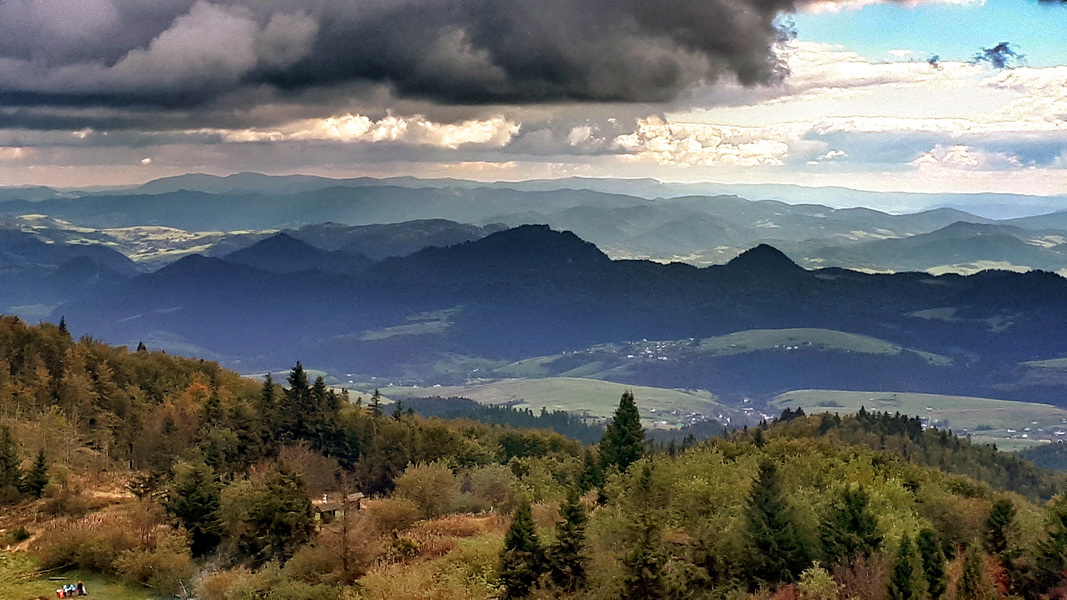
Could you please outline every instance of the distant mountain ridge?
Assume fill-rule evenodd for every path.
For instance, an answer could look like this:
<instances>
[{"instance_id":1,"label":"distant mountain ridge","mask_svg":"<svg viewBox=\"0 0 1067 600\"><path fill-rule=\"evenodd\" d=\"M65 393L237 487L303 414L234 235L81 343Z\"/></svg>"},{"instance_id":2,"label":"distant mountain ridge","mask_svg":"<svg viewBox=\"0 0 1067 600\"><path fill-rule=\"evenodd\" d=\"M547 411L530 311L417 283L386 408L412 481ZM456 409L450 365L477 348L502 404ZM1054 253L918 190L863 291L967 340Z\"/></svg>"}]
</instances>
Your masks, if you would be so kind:
<instances>
[{"instance_id":1,"label":"distant mountain ridge","mask_svg":"<svg viewBox=\"0 0 1067 600\"><path fill-rule=\"evenodd\" d=\"M664 182L650 178L567 177L563 178L489 182L449 178L427 179L412 177L393 177L381 178L361 177L340 179L303 175L286 175L274 176L248 172L224 176L192 174L157 179L122 193L153 194L185 190L218 193L290 193L332 187L356 187L393 186L414 188L425 187L470 189L479 187L522 191L583 190L634 195L648 199L689 196L737 195L754 199L778 200L791 204L817 203L842 208L864 206L895 212L949 208L997 219L1024 217L1067 210L1067 195L1044 196L998 193L945 193L877 192L830 186L817 187L783 184L733 184Z\"/></svg>"},{"instance_id":2,"label":"distant mountain ridge","mask_svg":"<svg viewBox=\"0 0 1067 600\"><path fill-rule=\"evenodd\" d=\"M1062 398L1059 387L1035 387L1020 377L1022 362L1067 356L1067 344L1059 333L1067 324L1067 279L1048 273L987 272L968 277L921 274L870 275L841 269L804 270L772 246L757 246L725 265L708 267L611 259L575 234L526 225L446 248L432 248L377 263L361 274L345 276L308 270L282 275L218 259L192 257L122 284L100 287L55 309L75 328L116 343L134 343L142 338L177 341L238 367L260 369L301 359L341 372L407 378L423 383L449 382L478 368L626 340L688 340L758 329L811 328L868 336L913 350L877 353L800 347L788 353L780 349L644 360L603 376L621 383L702 389L735 395L780 393L797 387L840 389L886 389L1032 400Z\"/></svg>"}]
</instances>

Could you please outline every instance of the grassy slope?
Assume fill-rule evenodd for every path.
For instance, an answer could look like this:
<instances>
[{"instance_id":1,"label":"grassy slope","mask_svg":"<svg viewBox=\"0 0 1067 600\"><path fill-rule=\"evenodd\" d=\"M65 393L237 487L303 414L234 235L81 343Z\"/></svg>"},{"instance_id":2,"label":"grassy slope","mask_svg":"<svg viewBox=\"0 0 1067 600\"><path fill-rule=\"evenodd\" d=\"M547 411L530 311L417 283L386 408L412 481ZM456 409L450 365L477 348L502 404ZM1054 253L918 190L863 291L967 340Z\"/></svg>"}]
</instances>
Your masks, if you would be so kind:
<instances>
[{"instance_id":1,"label":"grassy slope","mask_svg":"<svg viewBox=\"0 0 1067 600\"><path fill-rule=\"evenodd\" d=\"M0 552L0 598L7 600L27 600L41 597L56 598L55 590L65 584L73 584L80 580L84 582L90 598L102 598L110 600L150 600L155 597L142 590L129 587L96 574L77 571L45 574L38 576L36 562L26 554ZM49 576L63 579L50 580Z\"/></svg>"},{"instance_id":2,"label":"grassy slope","mask_svg":"<svg viewBox=\"0 0 1067 600\"><path fill-rule=\"evenodd\" d=\"M645 358L695 356L728 356L755 352L778 351L838 351L889 356L895 356L909 349L885 340L836 330L816 328L792 328L788 329L758 329L741 331L721 336L702 339L695 343L689 340L651 341L628 343L602 344L574 354L589 353L589 362L557 375L576 377L603 378L614 371L625 371L634 358ZM546 377L552 375L551 363L567 356L567 353L526 359L495 369L496 373L511 377ZM951 365L952 359L934 353L912 350L932 365L945 366Z\"/></svg>"},{"instance_id":3,"label":"grassy slope","mask_svg":"<svg viewBox=\"0 0 1067 600\"><path fill-rule=\"evenodd\" d=\"M709 392L697 390L677 390L625 385L589 379L556 377L539 379L509 379L458 386L424 388L390 387L382 392L391 397L414 396L463 396L484 404L507 404L521 408L560 410L576 413L588 412L590 416L608 418L617 407L622 392L629 389L633 391L647 426L654 423L664 426L678 426L684 424L686 415L695 414L716 417L723 409Z\"/></svg>"},{"instance_id":4,"label":"grassy slope","mask_svg":"<svg viewBox=\"0 0 1067 600\"><path fill-rule=\"evenodd\" d=\"M1001 447L1026 447L1041 440L1058 439L1066 436L1056 436L1055 431L1067 431L1067 410L1049 405L968 397L910 393L837 391L830 390L797 390L780 395L770 403L777 410L801 407L808 413L825 412L853 413L863 406L870 410L896 412L923 417L939 427L952 429L959 434L970 433L976 440L995 442Z\"/></svg>"}]
</instances>

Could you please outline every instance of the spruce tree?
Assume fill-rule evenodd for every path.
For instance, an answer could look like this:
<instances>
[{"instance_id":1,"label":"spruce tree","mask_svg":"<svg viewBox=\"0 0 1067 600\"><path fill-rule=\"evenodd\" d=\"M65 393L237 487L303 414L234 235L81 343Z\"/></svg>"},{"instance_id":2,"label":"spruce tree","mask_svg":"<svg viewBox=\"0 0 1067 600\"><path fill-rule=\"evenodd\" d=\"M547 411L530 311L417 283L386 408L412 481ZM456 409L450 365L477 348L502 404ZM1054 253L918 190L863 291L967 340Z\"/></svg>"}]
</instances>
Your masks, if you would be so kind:
<instances>
[{"instance_id":1,"label":"spruce tree","mask_svg":"<svg viewBox=\"0 0 1067 600\"><path fill-rule=\"evenodd\" d=\"M21 483L21 491L35 498L41 497L49 481L48 468L46 457L42 448L38 453L33 465L30 469L23 477Z\"/></svg>"},{"instance_id":2,"label":"spruce tree","mask_svg":"<svg viewBox=\"0 0 1067 600\"><path fill-rule=\"evenodd\" d=\"M532 517L531 506L527 503L523 503L518 508L504 539L504 546L500 556L500 580L504 588L504 599L521 598L528 596L540 576L544 561L544 554L538 538Z\"/></svg>"},{"instance_id":3,"label":"spruce tree","mask_svg":"<svg viewBox=\"0 0 1067 600\"><path fill-rule=\"evenodd\" d=\"M279 440L279 418L275 387L272 375L268 372L265 376L262 388L256 402L256 410L259 420L260 437L263 445L268 454L272 455L276 453Z\"/></svg>"},{"instance_id":4,"label":"spruce tree","mask_svg":"<svg viewBox=\"0 0 1067 600\"><path fill-rule=\"evenodd\" d=\"M752 562L752 575L757 581L770 584L795 581L801 572L810 566L812 558L801 532L793 519L792 509L789 504L775 463L766 459L760 462L758 475L752 488L747 516L748 532L756 554Z\"/></svg>"},{"instance_id":5,"label":"spruce tree","mask_svg":"<svg viewBox=\"0 0 1067 600\"><path fill-rule=\"evenodd\" d=\"M633 463L640 459L644 455L645 432L640 422L640 415L632 392L627 391L622 394L620 402L600 441L599 447L601 462L604 471L614 467L623 473Z\"/></svg>"},{"instance_id":6,"label":"spruce tree","mask_svg":"<svg viewBox=\"0 0 1067 600\"><path fill-rule=\"evenodd\" d=\"M1034 575L1036 592L1043 593L1062 581L1067 570L1067 494L1061 494L1053 499L1048 506L1048 518L1046 528L1046 538L1038 542L1035 563Z\"/></svg>"},{"instance_id":7,"label":"spruce tree","mask_svg":"<svg viewBox=\"0 0 1067 600\"><path fill-rule=\"evenodd\" d=\"M314 405L311 394L311 388L306 372L299 361L291 370L288 379L289 387L286 391L286 413L290 415L288 432L293 439L308 439L310 431L310 423L314 418Z\"/></svg>"},{"instance_id":8,"label":"spruce tree","mask_svg":"<svg viewBox=\"0 0 1067 600\"><path fill-rule=\"evenodd\" d=\"M923 598L926 587L910 536L905 534L901 540L896 559L893 564L887 591L887 600L915 600Z\"/></svg>"},{"instance_id":9,"label":"spruce tree","mask_svg":"<svg viewBox=\"0 0 1067 600\"><path fill-rule=\"evenodd\" d=\"M568 493L566 500L560 509L562 520L556 524L556 539L547 551L548 564L550 577L555 585L565 591L572 592L584 586L586 578L584 548L587 517L584 505L581 502L576 488L572 488Z\"/></svg>"},{"instance_id":10,"label":"spruce tree","mask_svg":"<svg viewBox=\"0 0 1067 600\"><path fill-rule=\"evenodd\" d=\"M215 473L205 462L187 463L182 462L175 465L173 472L173 479L167 491L166 510L177 519L190 534L190 548L193 556L202 556L214 550L221 539L221 524L219 516L221 489Z\"/></svg>"},{"instance_id":11,"label":"spruce tree","mask_svg":"<svg viewBox=\"0 0 1067 600\"><path fill-rule=\"evenodd\" d=\"M371 416L376 419L381 418L383 414L380 393L378 389L375 389L370 399L369 406Z\"/></svg>"},{"instance_id":12,"label":"spruce tree","mask_svg":"<svg viewBox=\"0 0 1067 600\"><path fill-rule=\"evenodd\" d=\"M989 553L1002 559L1006 558L1011 548L1011 541L1016 513L1016 509L1013 503L1004 497L994 502L989 516L986 521L985 538L985 547Z\"/></svg>"},{"instance_id":13,"label":"spruce tree","mask_svg":"<svg viewBox=\"0 0 1067 600\"><path fill-rule=\"evenodd\" d=\"M957 583L956 600L985 600L995 595L987 588L986 576L982 552L977 544L972 544L965 554L962 571Z\"/></svg>"},{"instance_id":14,"label":"spruce tree","mask_svg":"<svg viewBox=\"0 0 1067 600\"><path fill-rule=\"evenodd\" d=\"M625 571L621 600L658 600L667 598L664 576L664 557L659 544L659 530L651 520L643 516L637 544L623 560Z\"/></svg>"},{"instance_id":15,"label":"spruce tree","mask_svg":"<svg viewBox=\"0 0 1067 600\"><path fill-rule=\"evenodd\" d=\"M7 427L0 427L0 501L12 501L17 499L22 475L16 443Z\"/></svg>"},{"instance_id":16,"label":"spruce tree","mask_svg":"<svg viewBox=\"0 0 1067 600\"><path fill-rule=\"evenodd\" d=\"M841 561L848 562L859 556L869 556L881 545L882 537L877 531L877 520L870 508L868 492L862 487L848 487L843 490L838 500L820 526L820 537L827 563L831 564Z\"/></svg>"},{"instance_id":17,"label":"spruce tree","mask_svg":"<svg viewBox=\"0 0 1067 600\"><path fill-rule=\"evenodd\" d=\"M927 586L927 594L931 600L939 600L946 593L948 586L948 576L946 570L946 559L935 532L929 528L924 528L919 534L916 540L916 545L919 555L923 573Z\"/></svg>"}]
</instances>

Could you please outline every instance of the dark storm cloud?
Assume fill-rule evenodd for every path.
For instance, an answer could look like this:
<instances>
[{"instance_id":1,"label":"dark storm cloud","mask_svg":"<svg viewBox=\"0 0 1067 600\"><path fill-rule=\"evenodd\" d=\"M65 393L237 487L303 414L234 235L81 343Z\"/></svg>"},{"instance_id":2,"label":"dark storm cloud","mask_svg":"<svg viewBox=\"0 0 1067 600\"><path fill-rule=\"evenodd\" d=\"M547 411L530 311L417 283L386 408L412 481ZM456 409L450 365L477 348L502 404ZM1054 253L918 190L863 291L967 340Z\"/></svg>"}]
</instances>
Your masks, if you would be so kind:
<instances>
[{"instance_id":1,"label":"dark storm cloud","mask_svg":"<svg viewBox=\"0 0 1067 600\"><path fill-rule=\"evenodd\" d=\"M771 82L783 73L772 47L784 34L774 23L778 14L794 9L794 0L405 0L311 0L297 4L280 0L197 2L190 0L0 0L0 105L190 106L268 88L284 95L317 90L341 90L354 83L382 84L395 96L443 104L666 101L697 85L735 76L745 86Z\"/></svg>"}]
</instances>

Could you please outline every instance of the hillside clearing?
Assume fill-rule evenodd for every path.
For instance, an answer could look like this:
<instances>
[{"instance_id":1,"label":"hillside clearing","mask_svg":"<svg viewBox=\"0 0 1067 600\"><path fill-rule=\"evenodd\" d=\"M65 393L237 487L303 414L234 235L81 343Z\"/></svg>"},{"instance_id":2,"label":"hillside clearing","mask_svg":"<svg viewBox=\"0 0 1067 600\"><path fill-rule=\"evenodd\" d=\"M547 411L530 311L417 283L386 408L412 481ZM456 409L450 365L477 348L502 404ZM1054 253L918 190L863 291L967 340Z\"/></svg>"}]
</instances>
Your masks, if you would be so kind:
<instances>
[{"instance_id":1,"label":"hillside clearing","mask_svg":"<svg viewBox=\"0 0 1067 600\"><path fill-rule=\"evenodd\" d=\"M679 390L627 385L591 379L557 377L537 379L507 379L492 381L481 381L461 386L446 386L426 388L404 387L389 387L384 393L393 398L409 396L422 397L438 396L445 397L455 396L468 398L483 404L509 405L518 408L560 410L602 419L610 417L617 406L622 393L627 390L633 391L646 426L663 427L677 427L696 420L721 417L727 409L716 402L712 393L702 390Z\"/></svg>"},{"instance_id":2,"label":"hillside clearing","mask_svg":"<svg viewBox=\"0 0 1067 600\"><path fill-rule=\"evenodd\" d=\"M1048 441L1063 440L1067 435L1067 410L1050 405L971 397L912 393L826 390L796 390L779 395L769 404L778 411L787 408L803 408L806 413L830 412L853 413L864 407L868 410L891 412L920 416L926 425L950 429L961 435L970 434L977 440L1022 447Z\"/></svg>"}]
</instances>

